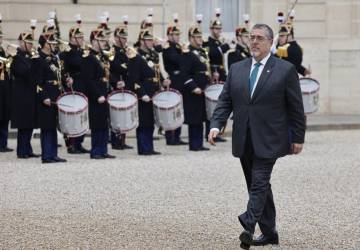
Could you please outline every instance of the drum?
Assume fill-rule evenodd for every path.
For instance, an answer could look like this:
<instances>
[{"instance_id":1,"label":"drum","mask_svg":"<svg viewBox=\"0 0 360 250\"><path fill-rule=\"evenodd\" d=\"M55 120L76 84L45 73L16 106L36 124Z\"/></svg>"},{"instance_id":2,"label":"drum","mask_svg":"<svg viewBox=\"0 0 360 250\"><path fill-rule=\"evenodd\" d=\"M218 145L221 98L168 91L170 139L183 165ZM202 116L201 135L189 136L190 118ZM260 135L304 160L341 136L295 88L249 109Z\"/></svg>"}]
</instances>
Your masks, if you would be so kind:
<instances>
[{"instance_id":1,"label":"drum","mask_svg":"<svg viewBox=\"0 0 360 250\"><path fill-rule=\"evenodd\" d=\"M319 107L319 92L320 86L318 81L314 79L310 78L301 78L300 81L300 85L302 94L304 109L305 114L308 114L313 113L317 111Z\"/></svg>"},{"instance_id":2,"label":"drum","mask_svg":"<svg viewBox=\"0 0 360 250\"><path fill-rule=\"evenodd\" d=\"M223 84L212 84L207 87L204 92L205 94L205 99L206 109L207 119L210 120L215 109L219 96L221 93L223 88Z\"/></svg>"},{"instance_id":3,"label":"drum","mask_svg":"<svg viewBox=\"0 0 360 250\"><path fill-rule=\"evenodd\" d=\"M56 102L57 103L59 120L59 127L60 131L68 137L77 137L85 134L89 130L88 111L88 100L86 96L81 93L77 92L66 92L59 96Z\"/></svg>"},{"instance_id":4,"label":"drum","mask_svg":"<svg viewBox=\"0 0 360 250\"><path fill-rule=\"evenodd\" d=\"M182 95L178 91L173 89L168 89L170 90L160 91L155 94L152 99L153 103L153 109L155 121L157 125L162 128L166 131L170 130L174 130L182 126L184 119L184 113Z\"/></svg>"},{"instance_id":5,"label":"drum","mask_svg":"<svg viewBox=\"0 0 360 250\"><path fill-rule=\"evenodd\" d=\"M130 131L138 127L139 120L138 117L138 102L136 94L130 91L126 90L118 90L108 94L107 101L109 105L110 113L110 119L111 129L116 133L125 133Z\"/></svg>"}]
</instances>

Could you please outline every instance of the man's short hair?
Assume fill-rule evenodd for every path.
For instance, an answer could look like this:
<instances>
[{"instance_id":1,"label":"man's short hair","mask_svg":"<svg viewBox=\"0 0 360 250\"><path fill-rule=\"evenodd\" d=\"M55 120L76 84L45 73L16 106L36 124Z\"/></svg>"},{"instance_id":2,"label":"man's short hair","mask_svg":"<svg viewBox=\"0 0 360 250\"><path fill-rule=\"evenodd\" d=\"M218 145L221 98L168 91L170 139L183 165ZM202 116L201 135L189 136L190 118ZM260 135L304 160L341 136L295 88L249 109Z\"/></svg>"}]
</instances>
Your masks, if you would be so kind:
<instances>
[{"instance_id":1,"label":"man's short hair","mask_svg":"<svg viewBox=\"0 0 360 250\"><path fill-rule=\"evenodd\" d=\"M271 28L271 27L266 24L255 24L252 28L251 30L257 29L261 29L266 31L266 36L268 39L272 39L274 38L274 34L272 29Z\"/></svg>"}]
</instances>

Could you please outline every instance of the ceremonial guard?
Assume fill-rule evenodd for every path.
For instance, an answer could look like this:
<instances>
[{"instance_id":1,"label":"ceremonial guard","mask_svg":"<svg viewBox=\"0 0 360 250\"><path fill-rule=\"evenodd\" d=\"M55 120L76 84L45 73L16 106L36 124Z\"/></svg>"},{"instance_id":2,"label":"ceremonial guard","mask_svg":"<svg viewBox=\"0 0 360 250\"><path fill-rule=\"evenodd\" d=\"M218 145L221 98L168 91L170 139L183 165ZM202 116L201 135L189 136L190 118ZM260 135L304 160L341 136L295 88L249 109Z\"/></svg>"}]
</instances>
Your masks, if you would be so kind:
<instances>
[{"instance_id":1,"label":"ceremonial guard","mask_svg":"<svg viewBox=\"0 0 360 250\"><path fill-rule=\"evenodd\" d=\"M236 40L236 46L235 48L230 50L228 54L228 59L227 64L229 70L232 64L240 61L245 59L249 57L251 57L251 55L249 47L249 30L247 26L248 26L249 20L249 15L245 14L244 17L245 22L245 26L243 27L238 27L235 32Z\"/></svg>"},{"instance_id":2,"label":"ceremonial guard","mask_svg":"<svg viewBox=\"0 0 360 250\"><path fill-rule=\"evenodd\" d=\"M110 63L110 72L111 76L110 79L113 89L124 89L131 90L131 86L129 86L128 77L128 57L126 53L128 47L127 43L128 33L128 27L127 29L128 21L128 16L123 16L123 24L117 27L114 32L114 43L113 48L115 52L114 59ZM111 141L112 149L119 150L130 149L134 148L126 144L126 133L118 134L111 130Z\"/></svg>"},{"instance_id":3,"label":"ceremonial guard","mask_svg":"<svg viewBox=\"0 0 360 250\"><path fill-rule=\"evenodd\" d=\"M34 40L33 33L29 32L21 32L18 38L19 44L17 52L13 59L11 66L12 90L11 98L12 102L11 123L11 127L17 129L17 157L22 159L34 157L38 157L41 155L34 154L31 144L31 140L34 128L36 128L36 104L37 106L36 97L37 94L36 89L36 84L33 69L34 71L34 60L36 60L36 54L34 54L33 46Z\"/></svg>"},{"instance_id":4,"label":"ceremonial guard","mask_svg":"<svg viewBox=\"0 0 360 250\"><path fill-rule=\"evenodd\" d=\"M222 27L222 23L220 19L221 11L218 7L215 11L216 13L216 18L210 22L210 35L207 41L204 42L203 46L209 54L210 63L213 81L226 82L226 73L224 65L224 55L230 48L229 44L225 43L221 37Z\"/></svg>"},{"instance_id":5,"label":"ceremonial guard","mask_svg":"<svg viewBox=\"0 0 360 250\"><path fill-rule=\"evenodd\" d=\"M284 21L283 15L282 11L278 13L278 21L280 24L279 34L277 48L276 52L276 56L289 62L293 64L296 68L297 72L303 76L311 75L311 71L303 66L302 67L303 53L303 49L299 45L294 38L294 33L293 22L295 14L294 10L292 10L289 15L289 19Z\"/></svg>"},{"instance_id":6,"label":"ceremonial guard","mask_svg":"<svg viewBox=\"0 0 360 250\"><path fill-rule=\"evenodd\" d=\"M39 40L40 49L38 58L34 59L34 63L32 73L35 78L35 82L37 85L37 121L38 125L41 130L40 135L41 139L42 161L44 163L66 162L66 160L58 157L58 140L57 138L58 112L56 104L56 100L63 90L63 81L70 85L73 79L69 78L65 79L61 71L61 67L59 59L56 55L56 48L58 45L53 26L49 22L47 27L44 28L44 32L40 35Z\"/></svg>"},{"instance_id":7,"label":"ceremonial guard","mask_svg":"<svg viewBox=\"0 0 360 250\"><path fill-rule=\"evenodd\" d=\"M209 56L212 76L211 83L215 82L216 83L225 83L226 79L226 72L224 64L224 54L230 49L230 45L221 40L222 24L220 17L221 13L221 9L217 8L215 11L216 15L215 19L211 21L210 26L210 36L208 37L208 41L204 42L203 46L206 50ZM206 124L205 138L207 141L207 136L209 132L209 127L210 123L207 119ZM227 141L219 136L214 140L217 142L223 142Z\"/></svg>"},{"instance_id":8,"label":"ceremonial guard","mask_svg":"<svg viewBox=\"0 0 360 250\"><path fill-rule=\"evenodd\" d=\"M192 151L199 151L208 150L210 149L203 146L204 137L204 128L203 124L206 120L205 99L203 92L206 87L210 84L211 71L210 68L209 59L206 52L202 47L203 40L202 39L202 32L199 24L190 27L188 34L190 44L188 50L185 51L181 67L181 71L183 75L184 88L183 93L185 118L185 122L188 126L189 132L189 149Z\"/></svg>"},{"instance_id":9,"label":"ceremonial guard","mask_svg":"<svg viewBox=\"0 0 360 250\"><path fill-rule=\"evenodd\" d=\"M96 28L92 30L90 37L91 49L84 52L84 60L82 64L81 79L86 83L89 102L89 118L91 133L91 146L90 159L96 159L115 158L115 156L108 154L107 146L109 134L109 108L106 101L106 97L110 90L109 79L110 81L110 69L109 58L105 55L104 51L109 48L109 39L103 28Z\"/></svg>"},{"instance_id":10,"label":"ceremonial guard","mask_svg":"<svg viewBox=\"0 0 360 250\"><path fill-rule=\"evenodd\" d=\"M161 153L154 150L153 140L154 126L154 122L153 105L151 99L154 94L161 89L161 83L162 79L159 64L159 55L154 49L154 37L151 29L147 28L140 31L139 37L137 53L130 51L128 53L129 60L128 67L128 80L130 85L136 93L139 99L138 107L139 115L139 126L136 130L137 146L139 156L140 155L155 155ZM169 86L170 80L166 79L163 83L164 86Z\"/></svg>"},{"instance_id":11,"label":"ceremonial guard","mask_svg":"<svg viewBox=\"0 0 360 250\"><path fill-rule=\"evenodd\" d=\"M86 95L86 83L81 78L81 69L83 61L84 34L80 27L81 23L81 16L78 14L76 18L77 25L69 29L69 43L64 50L63 48L59 56L64 68L64 75L69 76L73 79L73 83L70 87L65 86L66 91L74 91L79 92ZM82 146L84 139L84 135L76 137L67 138L65 134L65 140L67 147L68 153L72 154L76 154L89 153L90 151L86 149Z\"/></svg>"},{"instance_id":12,"label":"ceremonial guard","mask_svg":"<svg viewBox=\"0 0 360 250\"><path fill-rule=\"evenodd\" d=\"M11 59L7 58L5 51L2 46L2 42L3 36L1 24L2 19L0 13L0 152L12 152L13 149L8 148L8 131L10 116L10 90L9 67L9 63Z\"/></svg>"},{"instance_id":13,"label":"ceremonial guard","mask_svg":"<svg viewBox=\"0 0 360 250\"><path fill-rule=\"evenodd\" d=\"M173 17L174 21L174 25L169 25L167 29L167 35L168 39L164 46L163 53L162 55L165 69L169 76L171 81L171 88L177 90L182 94L184 86L183 82L183 78L181 74L180 67L183 56L182 47L179 42L180 42L180 36L181 32L178 26L178 16L176 12ZM165 132L166 142L167 145L186 145L187 143L181 140L180 136L181 132L181 126L175 130Z\"/></svg>"}]
</instances>

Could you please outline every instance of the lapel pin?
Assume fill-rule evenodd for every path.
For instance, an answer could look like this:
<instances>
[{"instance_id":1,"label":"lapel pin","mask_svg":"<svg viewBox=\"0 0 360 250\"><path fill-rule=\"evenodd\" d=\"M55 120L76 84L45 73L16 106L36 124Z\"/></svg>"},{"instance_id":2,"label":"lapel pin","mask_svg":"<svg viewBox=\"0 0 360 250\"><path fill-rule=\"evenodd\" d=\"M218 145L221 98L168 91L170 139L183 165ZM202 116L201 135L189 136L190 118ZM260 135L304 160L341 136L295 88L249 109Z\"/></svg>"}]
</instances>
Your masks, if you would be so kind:
<instances>
[{"instance_id":1,"label":"lapel pin","mask_svg":"<svg viewBox=\"0 0 360 250\"><path fill-rule=\"evenodd\" d=\"M271 72L269 71L271 70L267 70L267 73Z\"/></svg>"}]
</instances>

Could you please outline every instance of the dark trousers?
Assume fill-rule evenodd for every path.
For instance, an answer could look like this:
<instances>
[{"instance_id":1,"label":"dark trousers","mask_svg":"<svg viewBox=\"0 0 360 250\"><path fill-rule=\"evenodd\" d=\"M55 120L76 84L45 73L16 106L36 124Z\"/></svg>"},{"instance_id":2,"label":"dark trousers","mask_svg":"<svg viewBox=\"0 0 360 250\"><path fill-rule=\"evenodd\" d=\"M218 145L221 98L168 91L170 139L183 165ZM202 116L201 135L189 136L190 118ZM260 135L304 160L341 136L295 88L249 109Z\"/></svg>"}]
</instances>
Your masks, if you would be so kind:
<instances>
[{"instance_id":1,"label":"dark trousers","mask_svg":"<svg viewBox=\"0 0 360 250\"><path fill-rule=\"evenodd\" d=\"M149 153L153 152L154 150L153 140L154 126L141 126L136 129L136 133L137 143L138 154Z\"/></svg>"},{"instance_id":2,"label":"dark trousers","mask_svg":"<svg viewBox=\"0 0 360 250\"><path fill-rule=\"evenodd\" d=\"M7 148L8 144L8 131L9 121L0 121L0 149L4 149Z\"/></svg>"},{"instance_id":3,"label":"dark trousers","mask_svg":"<svg viewBox=\"0 0 360 250\"><path fill-rule=\"evenodd\" d=\"M90 156L103 156L107 154L108 154L107 147L108 140L109 136L108 129L92 129L91 132L91 149Z\"/></svg>"},{"instance_id":4,"label":"dark trousers","mask_svg":"<svg viewBox=\"0 0 360 250\"><path fill-rule=\"evenodd\" d=\"M276 227L276 212L273 197L270 181L271 175L276 159L265 159L256 157L251 140L250 131L248 134L246 141L245 151L243 155L240 159L246 181L249 197L249 199L246 212L240 215L239 218L240 222L244 228L254 234L256 223L258 223L263 235L272 236Z\"/></svg>"},{"instance_id":5,"label":"dark trousers","mask_svg":"<svg viewBox=\"0 0 360 250\"><path fill-rule=\"evenodd\" d=\"M165 132L166 141L166 144L178 144L180 141L181 127L178 128L174 130L168 131Z\"/></svg>"},{"instance_id":6,"label":"dark trousers","mask_svg":"<svg viewBox=\"0 0 360 250\"><path fill-rule=\"evenodd\" d=\"M42 158L42 160L47 160L52 159L55 157L57 157L57 153L58 147L57 148L58 142L57 137L57 133L56 129L41 129L40 134L41 146L42 154L41 152Z\"/></svg>"},{"instance_id":7,"label":"dark trousers","mask_svg":"<svg viewBox=\"0 0 360 250\"><path fill-rule=\"evenodd\" d=\"M31 144L31 140L33 132L33 129L18 129L17 138L17 156L24 157L33 154L33 150Z\"/></svg>"},{"instance_id":8,"label":"dark trousers","mask_svg":"<svg viewBox=\"0 0 360 250\"><path fill-rule=\"evenodd\" d=\"M204 128L203 123L194 125L192 124L188 126L189 140L189 149L191 150L195 150L200 148L203 147L203 138Z\"/></svg>"}]
</instances>

